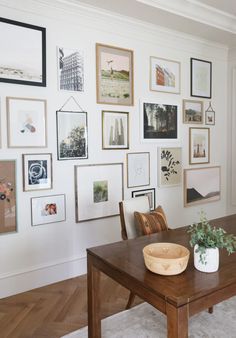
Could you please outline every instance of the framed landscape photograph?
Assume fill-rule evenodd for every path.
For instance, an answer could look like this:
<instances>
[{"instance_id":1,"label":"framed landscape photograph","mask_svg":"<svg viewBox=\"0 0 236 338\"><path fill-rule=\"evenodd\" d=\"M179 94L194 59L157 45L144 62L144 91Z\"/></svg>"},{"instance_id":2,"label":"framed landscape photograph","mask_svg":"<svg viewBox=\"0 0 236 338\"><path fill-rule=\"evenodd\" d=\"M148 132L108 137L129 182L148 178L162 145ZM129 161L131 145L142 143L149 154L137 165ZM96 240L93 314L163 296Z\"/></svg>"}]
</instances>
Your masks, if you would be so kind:
<instances>
[{"instance_id":1,"label":"framed landscape photograph","mask_svg":"<svg viewBox=\"0 0 236 338\"><path fill-rule=\"evenodd\" d=\"M46 30L45 28L3 18L0 18L0 43L1 47L0 60L0 82L4 82L18 84L38 86L46 86Z\"/></svg>"},{"instance_id":2,"label":"framed landscape photograph","mask_svg":"<svg viewBox=\"0 0 236 338\"><path fill-rule=\"evenodd\" d=\"M123 198L124 194L123 189L123 163L110 163L108 164L103 164L81 165L75 166L75 185L76 207L76 222L82 222L97 219L119 215L119 203Z\"/></svg>"},{"instance_id":3,"label":"framed landscape photograph","mask_svg":"<svg viewBox=\"0 0 236 338\"><path fill-rule=\"evenodd\" d=\"M84 159L88 158L88 135L87 116L87 112L63 111L56 111L57 123L57 144L58 160L69 160Z\"/></svg>"},{"instance_id":4,"label":"framed landscape photograph","mask_svg":"<svg viewBox=\"0 0 236 338\"><path fill-rule=\"evenodd\" d=\"M150 59L150 90L164 92L179 94L181 90L181 83L180 79L181 73L181 69L180 71L181 66L180 62L165 59L151 56Z\"/></svg>"},{"instance_id":5,"label":"framed landscape photograph","mask_svg":"<svg viewBox=\"0 0 236 338\"><path fill-rule=\"evenodd\" d=\"M209 61L192 58L191 59L191 80L190 78L191 84L191 96L196 97L207 98L211 98L212 94L212 62Z\"/></svg>"},{"instance_id":6,"label":"framed landscape photograph","mask_svg":"<svg viewBox=\"0 0 236 338\"><path fill-rule=\"evenodd\" d=\"M106 111L102 111L102 149L129 149L129 112Z\"/></svg>"},{"instance_id":7,"label":"framed landscape photograph","mask_svg":"<svg viewBox=\"0 0 236 338\"><path fill-rule=\"evenodd\" d=\"M210 161L210 132L209 128L190 128L189 131L189 164L198 164L209 163Z\"/></svg>"},{"instance_id":8,"label":"framed landscape photograph","mask_svg":"<svg viewBox=\"0 0 236 338\"><path fill-rule=\"evenodd\" d=\"M52 189L52 153L45 153L41 154L22 154L23 160L23 191L34 191L39 190Z\"/></svg>"},{"instance_id":9,"label":"framed landscape photograph","mask_svg":"<svg viewBox=\"0 0 236 338\"><path fill-rule=\"evenodd\" d=\"M218 165L213 167L209 167L193 169L184 169L184 206L191 206L197 204L212 202L220 200L220 190L221 192L220 183L220 168Z\"/></svg>"},{"instance_id":10,"label":"framed landscape photograph","mask_svg":"<svg viewBox=\"0 0 236 338\"><path fill-rule=\"evenodd\" d=\"M132 198L143 196L148 196L150 206L150 210L152 211L154 210L156 206L155 197L155 188L152 188L148 189L144 189L140 190L132 191Z\"/></svg>"},{"instance_id":11,"label":"framed landscape photograph","mask_svg":"<svg viewBox=\"0 0 236 338\"><path fill-rule=\"evenodd\" d=\"M127 156L127 186L128 188L141 186L145 186L150 184L150 153L148 152L137 152L133 153L128 153Z\"/></svg>"},{"instance_id":12,"label":"framed landscape photograph","mask_svg":"<svg viewBox=\"0 0 236 338\"><path fill-rule=\"evenodd\" d=\"M96 43L96 54L97 98L97 103L108 104L124 105L128 106L133 105L133 51L126 49Z\"/></svg>"},{"instance_id":13,"label":"framed landscape photograph","mask_svg":"<svg viewBox=\"0 0 236 338\"><path fill-rule=\"evenodd\" d=\"M215 125L215 111L211 110L213 111L208 111L208 109L205 113L205 124L208 125Z\"/></svg>"},{"instance_id":14,"label":"framed landscape photograph","mask_svg":"<svg viewBox=\"0 0 236 338\"><path fill-rule=\"evenodd\" d=\"M39 197L35 197L31 198L31 216L32 226L34 226L51 223L61 222L66 220L65 196L64 194L63 194L59 195L54 195Z\"/></svg>"},{"instance_id":15,"label":"framed landscape photograph","mask_svg":"<svg viewBox=\"0 0 236 338\"><path fill-rule=\"evenodd\" d=\"M182 180L182 149L178 147L162 147L158 149L159 177L159 187L163 187L176 186L181 184Z\"/></svg>"},{"instance_id":16,"label":"framed landscape photograph","mask_svg":"<svg viewBox=\"0 0 236 338\"><path fill-rule=\"evenodd\" d=\"M47 143L46 116L46 100L28 98L10 97L6 97L7 112L7 116L8 148L26 148L47 147Z\"/></svg>"},{"instance_id":17,"label":"framed landscape photograph","mask_svg":"<svg viewBox=\"0 0 236 338\"><path fill-rule=\"evenodd\" d=\"M190 124L202 124L203 122L203 101L185 100L183 100L183 123Z\"/></svg>"}]
</instances>

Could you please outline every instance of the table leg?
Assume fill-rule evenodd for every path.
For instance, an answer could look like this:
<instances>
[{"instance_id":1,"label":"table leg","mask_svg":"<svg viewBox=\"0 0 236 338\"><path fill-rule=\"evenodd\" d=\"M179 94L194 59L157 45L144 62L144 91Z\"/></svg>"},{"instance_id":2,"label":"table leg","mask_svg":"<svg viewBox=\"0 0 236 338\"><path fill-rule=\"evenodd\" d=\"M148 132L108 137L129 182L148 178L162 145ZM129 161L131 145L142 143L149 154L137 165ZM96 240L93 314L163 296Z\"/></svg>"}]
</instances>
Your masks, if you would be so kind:
<instances>
[{"instance_id":1,"label":"table leg","mask_svg":"<svg viewBox=\"0 0 236 338\"><path fill-rule=\"evenodd\" d=\"M188 338L188 305L185 305L178 308L169 303L166 303L166 307L167 323L168 338Z\"/></svg>"}]
</instances>

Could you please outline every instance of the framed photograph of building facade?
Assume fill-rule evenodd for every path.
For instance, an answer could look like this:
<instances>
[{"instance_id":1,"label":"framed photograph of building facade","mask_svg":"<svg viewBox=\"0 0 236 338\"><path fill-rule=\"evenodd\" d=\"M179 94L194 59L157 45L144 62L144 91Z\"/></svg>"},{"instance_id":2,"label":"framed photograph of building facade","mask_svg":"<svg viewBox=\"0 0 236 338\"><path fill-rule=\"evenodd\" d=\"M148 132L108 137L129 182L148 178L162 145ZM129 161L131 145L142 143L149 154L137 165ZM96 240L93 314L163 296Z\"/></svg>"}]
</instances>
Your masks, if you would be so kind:
<instances>
[{"instance_id":1,"label":"framed photograph of building facade","mask_svg":"<svg viewBox=\"0 0 236 338\"><path fill-rule=\"evenodd\" d=\"M210 132L209 128L190 128L189 131L189 164L198 164L209 163L210 161Z\"/></svg>"},{"instance_id":2,"label":"framed photograph of building facade","mask_svg":"<svg viewBox=\"0 0 236 338\"><path fill-rule=\"evenodd\" d=\"M190 78L191 84L191 96L196 97L207 98L211 98L212 94L212 63L209 61L192 58L191 59L191 80Z\"/></svg>"},{"instance_id":3,"label":"framed photograph of building facade","mask_svg":"<svg viewBox=\"0 0 236 338\"><path fill-rule=\"evenodd\" d=\"M0 33L1 31L0 40L1 49L0 58L0 82L2 82L38 86L46 86L46 30L45 28L7 19L3 18L0 18Z\"/></svg>"},{"instance_id":4,"label":"framed photograph of building facade","mask_svg":"<svg viewBox=\"0 0 236 338\"><path fill-rule=\"evenodd\" d=\"M150 210L152 211L154 210L156 206L155 195L155 188L152 188L148 189L144 189L140 190L132 191L132 198L143 196L148 196L150 206Z\"/></svg>"},{"instance_id":5,"label":"framed photograph of building facade","mask_svg":"<svg viewBox=\"0 0 236 338\"><path fill-rule=\"evenodd\" d=\"M124 105L128 106L133 105L133 51L126 49L100 44L96 44L96 59L97 89L97 103L109 104Z\"/></svg>"},{"instance_id":6,"label":"framed photograph of building facade","mask_svg":"<svg viewBox=\"0 0 236 338\"><path fill-rule=\"evenodd\" d=\"M127 156L127 187L129 188L141 186L145 186L150 184L150 153L148 152L137 152L133 153L128 153Z\"/></svg>"},{"instance_id":7,"label":"framed photograph of building facade","mask_svg":"<svg viewBox=\"0 0 236 338\"><path fill-rule=\"evenodd\" d=\"M183 123L190 124L202 124L203 122L203 101L185 100L183 100Z\"/></svg>"},{"instance_id":8,"label":"framed photograph of building facade","mask_svg":"<svg viewBox=\"0 0 236 338\"><path fill-rule=\"evenodd\" d=\"M159 177L159 187L164 187L180 185L182 181L182 149L178 147L162 147L158 149Z\"/></svg>"}]
</instances>

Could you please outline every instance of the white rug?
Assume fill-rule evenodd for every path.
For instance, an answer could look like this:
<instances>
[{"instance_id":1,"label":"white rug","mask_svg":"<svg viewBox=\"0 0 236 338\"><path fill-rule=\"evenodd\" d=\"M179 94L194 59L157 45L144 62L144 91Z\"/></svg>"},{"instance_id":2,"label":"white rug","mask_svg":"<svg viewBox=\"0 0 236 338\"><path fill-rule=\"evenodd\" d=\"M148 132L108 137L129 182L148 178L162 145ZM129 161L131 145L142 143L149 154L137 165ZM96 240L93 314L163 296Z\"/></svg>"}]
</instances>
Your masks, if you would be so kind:
<instances>
[{"instance_id":1,"label":"white rug","mask_svg":"<svg viewBox=\"0 0 236 338\"><path fill-rule=\"evenodd\" d=\"M166 320L166 316L147 303L144 303L129 310L127 310L102 320L102 338L167 338ZM189 323L189 338L236 338L236 296L215 306L213 314L209 314L206 310L190 318ZM81 329L64 336L64 338L88 338L87 326Z\"/></svg>"}]
</instances>

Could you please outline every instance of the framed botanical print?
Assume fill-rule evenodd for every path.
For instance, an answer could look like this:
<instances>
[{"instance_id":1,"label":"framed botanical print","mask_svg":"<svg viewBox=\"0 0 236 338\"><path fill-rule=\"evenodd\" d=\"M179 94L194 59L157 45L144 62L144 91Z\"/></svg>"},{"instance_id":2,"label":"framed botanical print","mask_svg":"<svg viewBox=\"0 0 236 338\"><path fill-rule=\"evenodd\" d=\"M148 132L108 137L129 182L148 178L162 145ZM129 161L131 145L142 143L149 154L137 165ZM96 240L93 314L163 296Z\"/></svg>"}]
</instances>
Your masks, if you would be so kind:
<instances>
[{"instance_id":1,"label":"framed botanical print","mask_svg":"<svg viewBox=\"0 0 236 338\"><path fill-rule=\"evenodd\" d=\"M202 124L203 122L203 101L185 100L183 100L183 123L190 124Z\"/></svg>"},{"instance_id":2,"label":"framed botanical print","mask_svg":"<svg viewBox=\"0 0 236 338\"><path fill-rule=\"evenodd\" d=\"M189 164L198 164L209 163L210 161L210 132L209 128L190 128L189 131Z\"/></svg>"},{"instance_id":3,"label":"framed botanical print","mask_svg":"<svg viewBox=\"0 0 236 338\"><path fill-rule=\"evenodd\" d=\"M128 153L127 156L127 186L128 188L141 186L145 186L150 184L150 153L148 152L137 152L133 153Z\"/></svg>"},{"instance_id":4,"label":"framed botanical print","mask_svg":"<svg viewBox=\"0 0 236 338\"><path fill-rule=\"evenodd\" d=\"M207 98L211 98L212 94L212 63L209 61L199 59L191 58L191 96L196 97Z\"/></svg>"},{"instance_id":5,"label":"framed botanical print","mask_svg":"<svg viewBox=\"0 0 236 338\"><path fill-rule=\"evenodd\" d=\"M158 159L159 167L159 187L166 187L180 185L182 181L182 149L178 147L162 147L158 149L158 153L159 161Z\"/></svg>"},{"instance_id":6,"label":"framed botanical print","mask_svg":"<svg viewBox=\"0 0 236 338\"><path fill-rule=\"evenodd\" d=\"M144 189L140 190L132 191L132 198L143 196L148 196L150 208L151 212L152 211L154 210L156 206L155 195L155 188L152 188L148 189Z\"/></svg>"}]
</instances>

